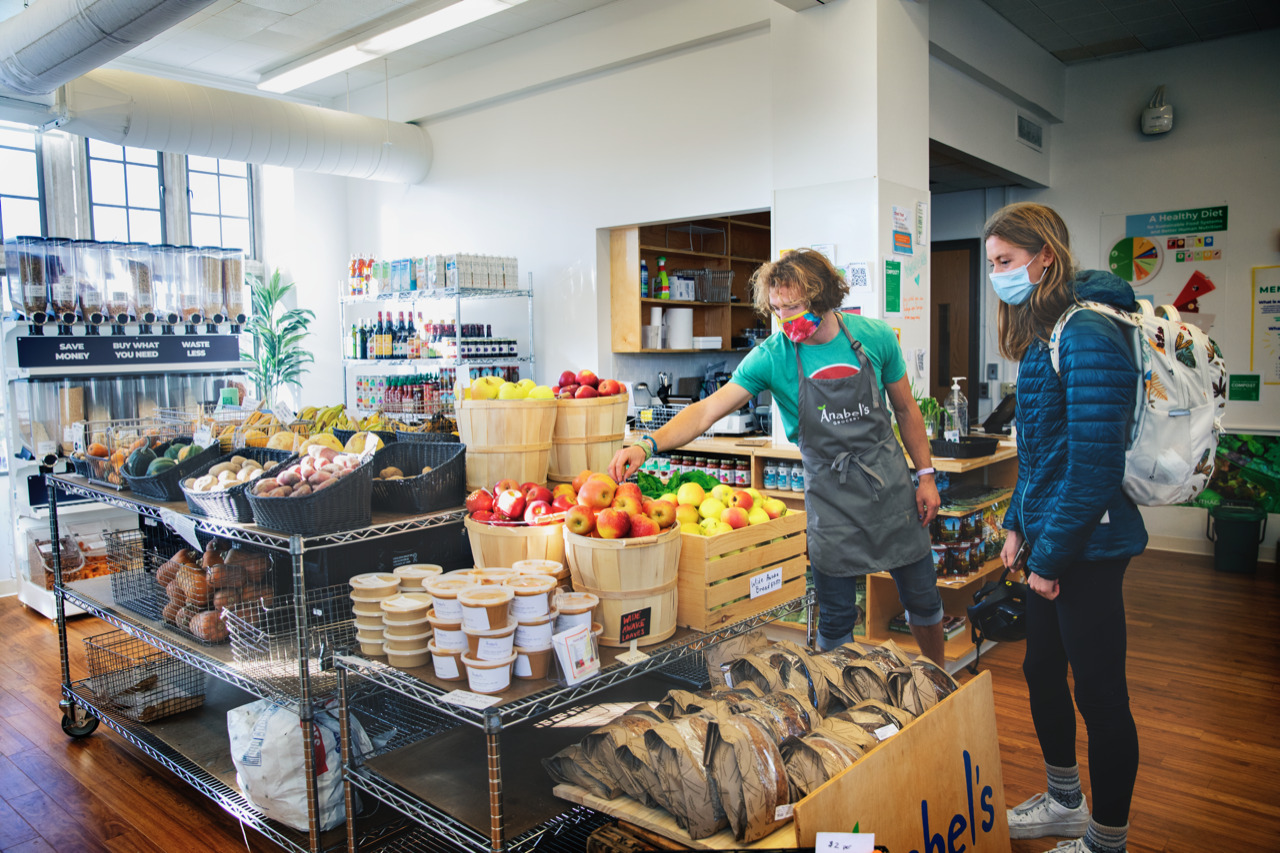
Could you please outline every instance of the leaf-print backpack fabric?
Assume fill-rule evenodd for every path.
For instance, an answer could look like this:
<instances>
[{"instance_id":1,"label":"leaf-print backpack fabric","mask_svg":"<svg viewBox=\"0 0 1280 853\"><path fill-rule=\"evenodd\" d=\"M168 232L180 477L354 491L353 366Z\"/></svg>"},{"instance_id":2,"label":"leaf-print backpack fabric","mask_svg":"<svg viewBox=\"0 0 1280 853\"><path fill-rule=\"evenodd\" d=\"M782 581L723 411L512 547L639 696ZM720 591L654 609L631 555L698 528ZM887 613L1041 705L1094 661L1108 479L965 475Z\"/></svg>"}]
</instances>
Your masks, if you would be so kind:
<instances>
[{"instance_id":1,"label":"leaf-print backpack fabric","mask_svg":"<svg viewBox=\"0 0 1280 853\"><path fill-rule=\"evenodd\" d=\"M1055 324L1049 343L1054 371L1059 372L1059 346L1063 327L1072 316L1085 309L1110 317L1130 330L1135 359L1141 370L1122 488L1136 504L1151 506L1181 503L1192 499L1204 489L1213 471L1227 389L1225 361L1218 346L1197 326L1184 322L1173 306L1161 306L1157 313L1146 300L1139 300L1141 312L1128 312L1102 302L1085 301L1069 307Z\"/></svg>"}]
</instances>

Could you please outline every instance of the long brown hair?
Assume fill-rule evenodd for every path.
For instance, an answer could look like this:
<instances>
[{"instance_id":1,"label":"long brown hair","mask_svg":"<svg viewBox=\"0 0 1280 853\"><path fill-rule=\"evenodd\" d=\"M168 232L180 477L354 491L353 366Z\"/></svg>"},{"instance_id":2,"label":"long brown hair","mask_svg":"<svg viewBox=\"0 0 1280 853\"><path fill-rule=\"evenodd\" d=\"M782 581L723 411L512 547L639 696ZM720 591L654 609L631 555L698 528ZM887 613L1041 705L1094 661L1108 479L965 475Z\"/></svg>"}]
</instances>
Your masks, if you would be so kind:
<instances>
[{"instance_id":1,"label":"long brown hair","mask_svg":"<svg viewBox=\"0 0 1280 853\"><path fill-rule=\"evenodd\" d=\"M994 235L1015 247L1037 254L1047 245L1052 251L1054 260L1026 301L1016 306L1000 301L998 310L999 349L1003 357L1018 361L1037 338L1047 343L1052 329L1063 312L1075 301L1074 282L1076 266L1070 250L1068 230L1063 220L1053 209L1036 203L1021 202L1005 206L990 217L984 226L983 241Z\"/></svg>"},{"instance_id":2,"label":"long brown hair","mask_svg":"<svg viewBox=\"0 0 1280 853\"><path fill-rule=\"evenodd\" d=\"M793 286L810 305L810 309L820 317L840 306L850 289L843 275L822 252L810 249L797 249L784 254L778 261L761 265L752 276L750 284L753 304L758 314L767 319L772 311L769 299L771 290Z\"/></svg>"}]
</instances>

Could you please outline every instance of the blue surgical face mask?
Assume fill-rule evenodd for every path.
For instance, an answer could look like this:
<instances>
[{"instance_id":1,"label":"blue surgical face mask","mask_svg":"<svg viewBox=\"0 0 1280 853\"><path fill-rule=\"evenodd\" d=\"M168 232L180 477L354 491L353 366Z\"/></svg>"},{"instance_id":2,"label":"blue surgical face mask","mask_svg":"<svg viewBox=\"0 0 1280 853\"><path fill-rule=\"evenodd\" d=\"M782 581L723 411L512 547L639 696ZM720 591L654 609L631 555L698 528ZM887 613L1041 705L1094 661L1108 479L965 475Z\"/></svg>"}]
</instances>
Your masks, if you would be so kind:
<instances>
[{"instance_id":1,"label":"blue surgical face mask","mask_svg":"<svg viewBox=\"0 0 1280 853\"><path fill-rule=\"evenodd\" d=\"M1021 304L1027 300L1034 289L1044 278L1048 269L1047 265L1042 271L1042 275L1035 283L1030 280L1028 270L1030 259L1027 264L1010 271L998 273L994 271L989 273L990 278L997 297L1003 302L1014 305Z\"/></svg>"}]
</instances>

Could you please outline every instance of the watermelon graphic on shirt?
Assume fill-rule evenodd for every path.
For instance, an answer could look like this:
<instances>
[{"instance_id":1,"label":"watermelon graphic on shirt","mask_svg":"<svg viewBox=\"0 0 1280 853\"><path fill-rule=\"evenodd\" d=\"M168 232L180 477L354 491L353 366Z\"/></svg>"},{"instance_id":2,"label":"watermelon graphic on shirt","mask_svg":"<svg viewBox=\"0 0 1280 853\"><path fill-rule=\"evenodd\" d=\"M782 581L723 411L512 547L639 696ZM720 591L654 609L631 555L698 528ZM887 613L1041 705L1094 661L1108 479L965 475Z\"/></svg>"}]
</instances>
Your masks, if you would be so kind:
<instances>
[{"instance_id":1,"label":"watermelon graphic on shirt","mask_svg":"<svg viewBox=\"0 0 1280 853\"><path fill-rule=\"evenodd\" d=\"M849 377L857 375L860 371L859 365L853 364L845 363L829 365L823 367L811 374L810 378L815 379L833 379Z\"/></svg>"}]
</instances>

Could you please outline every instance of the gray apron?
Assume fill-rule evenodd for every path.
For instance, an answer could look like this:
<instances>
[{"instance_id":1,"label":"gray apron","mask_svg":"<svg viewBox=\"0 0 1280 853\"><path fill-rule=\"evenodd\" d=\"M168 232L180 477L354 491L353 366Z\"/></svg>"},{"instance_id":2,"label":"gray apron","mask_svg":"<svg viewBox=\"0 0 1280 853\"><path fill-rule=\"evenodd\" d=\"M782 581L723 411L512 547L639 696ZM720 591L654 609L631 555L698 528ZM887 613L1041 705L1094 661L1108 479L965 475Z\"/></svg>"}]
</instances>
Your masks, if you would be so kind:
<instances>
[{"instance_id":1,"label":"gray apron","mask_svg":"<svg viewBox=\"0 0 1280 853\"><path fill-rule=\"evenodd\" d=\"M809 560L814 569L830 576L853 576L898 568L919 561L930 552L929 532L920 524L914 491L905 457L894 433L875 378L874 370L860 343L853 339L841 317L837 319L859 363L860 371L854 376L815 380L806 376L800 361L800 345L795 346L798 375L798 441L804 468Z\"/></svg>"}]
</instances>

